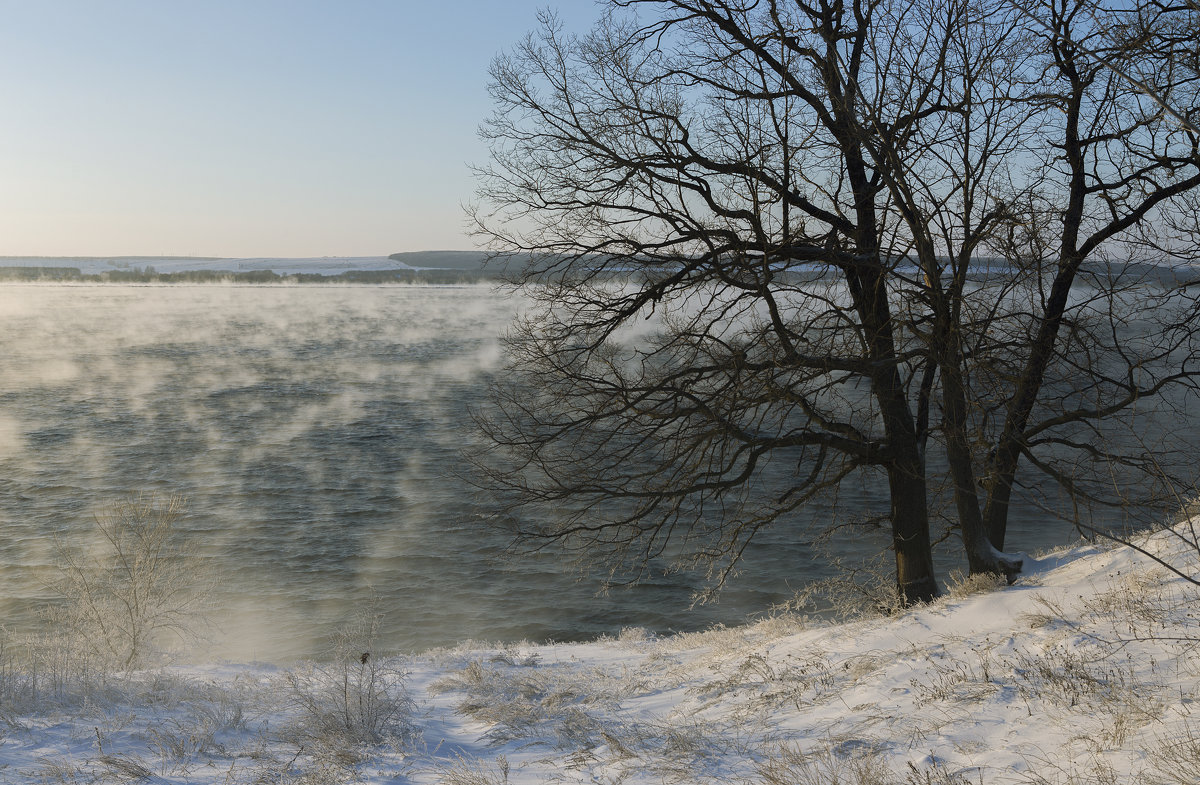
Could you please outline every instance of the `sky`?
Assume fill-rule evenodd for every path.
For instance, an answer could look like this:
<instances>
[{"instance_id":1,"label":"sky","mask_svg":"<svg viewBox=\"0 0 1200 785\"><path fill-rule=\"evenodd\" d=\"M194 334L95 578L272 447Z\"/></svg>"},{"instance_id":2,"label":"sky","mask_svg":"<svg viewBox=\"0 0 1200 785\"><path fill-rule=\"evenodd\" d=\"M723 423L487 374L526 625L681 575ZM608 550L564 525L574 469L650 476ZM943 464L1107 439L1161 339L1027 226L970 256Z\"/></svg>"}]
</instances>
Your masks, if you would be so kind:
<instances>
[{"instance_id":1,"label":"sky","mask_svg":"<svg viewBox=\"0 0 1200 785\"><path fill-rule=\"evenodd\" d=\"M462 209L475 192L468 164L486 161L487 151L475 132L490 110L486 72L492 59L535 27L538 9L553 8L570 30L584 30L601 12L590 0L457 0L453 2L403 0L0 0L0 256L188 255L230 257L284 256L371 256L403 251L473 248Z\"/></svg>"}]
</instances>

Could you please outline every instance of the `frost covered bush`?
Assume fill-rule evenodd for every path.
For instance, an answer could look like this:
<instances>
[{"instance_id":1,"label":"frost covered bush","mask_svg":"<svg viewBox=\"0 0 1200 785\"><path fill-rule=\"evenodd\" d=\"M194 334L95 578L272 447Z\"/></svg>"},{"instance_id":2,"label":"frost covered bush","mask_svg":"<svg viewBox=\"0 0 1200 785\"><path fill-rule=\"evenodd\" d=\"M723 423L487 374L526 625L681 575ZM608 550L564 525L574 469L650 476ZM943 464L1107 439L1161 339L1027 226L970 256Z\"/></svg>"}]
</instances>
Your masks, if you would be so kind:
<instances>
[{"instance_id":1,"label":"frost covered bush","mask_svg":"<svg viewBox=\"0 0 1200 785\"><path fill-rule=\"evenodd\" d=\"M344 747L378 744L387 740L402 739L412 734L411 718L415 706L404 684L407 673L396 660L371 654L378 629L379 615L368 609L359 614L352 624L336 633L329 652L321 663L311 663L289 672L286 676L292 699L298 710L298 717L291 730L298 739Z\"/></svg>"},{"instance_id":2,"label":"frost covered bush","mask_svg":"<svg viewBox=\"0 0 1200 785\"><path fill-rule=\"evenodd\" d=\"M1004 588L1009 585L1007 580L1004 576L991 573L979 573L975 575L964 575L958 571L952 571L947 586L947 594L951 599L960 600L976 594L993 592Z\"/></svg>"},{"instance_id":3,"label":"frost covered bush","mask_svg":"<svg viewBox=\"0 0 1200 785\"><path fill-rule=\"evenodd\" d=\"M17 635L0 634L0 708L38 707L46 703L65 705L116 699L114 674L150 665L170 638L197 638L210 585L194 562L191 545L177 526L183 504L177 497L161 502L145 495L121 502L95 517L90 535L67 541L56 538L54 576L47 584L52 600L39 611L41 625L33 632Z\"/></svg>"},{"instance_id":4,"label":"frost covered bush","mask_svg":"<svg viewBox=\"0 0 1200 785\"><path fill-rule=\"evenodd\" d=\"M177 527L184 506L177 496L162 502L151 496L138 496L117 504L94 518L95 545L58 540L56 544L58 577L51 586L59 600L45 610L48 632L77 648L77 656L86 666L124 670L144 666L164 636L194 637L202 619L207 587L194 561L192 546Z\"/></svg>"},{"instance_id":5,"label":"frost covered bush","mask_svg":"<svg viewBox=\"0 0 1200 785\"><path fill-rule=\"evenodd\" d=\"M882 553L860 564L850 564L841 559L830 557L829 562L835 572L831 577L813 581L795 595L792 599L774 610L792 613L809 611L815 608L840 621L846 621L895 615L903 606L892 572Z\"/></svg>"},{"instance_id":6,"label":"frost covered bush","mask_svg":"<svg viewBox=\"0 0 1200 785\"><path fill-rule=\"evenodd\" d=\"M402 737L409 732L413 703L404 686L405 671L388 660L355 655L328 663L310 664L288 673L287 678L293 699L300 710L298 720L293 729L301 737L332 740L339 743L364 744L377 744L389 738Z\"/></svg>"}]
</instances>

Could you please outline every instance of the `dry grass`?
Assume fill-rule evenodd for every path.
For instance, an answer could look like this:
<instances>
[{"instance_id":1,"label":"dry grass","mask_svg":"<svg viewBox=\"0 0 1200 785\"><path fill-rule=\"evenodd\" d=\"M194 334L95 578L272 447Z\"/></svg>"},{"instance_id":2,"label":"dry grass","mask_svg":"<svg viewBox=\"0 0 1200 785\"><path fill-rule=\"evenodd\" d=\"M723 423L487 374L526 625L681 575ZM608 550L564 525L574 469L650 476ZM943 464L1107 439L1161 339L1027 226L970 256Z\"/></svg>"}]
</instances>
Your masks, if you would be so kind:
<instances>
[{"instance_id":1,"label":"dry grass","mask_svg":"<svg viewBox=\"0 0 1200 785\"><path fill-rule=\"evenodd\" d=\"M890 768L883 753L858 745L847 751L839 751L839 745L830 742L810 750L804 750L794 745L782 745L773 750L758 767L759 782L763 785L974 785L966 774L955 774L938 764L922 767L909 763L907 771L897 772ZM982 782L981 777L975 784Z\"/></svg>"},{"instance_id":2,"label":"dry grass","mask_svg":"<svg viewBox=\"0 0 1200 785\"><path fill-rule=\"evenodd\" d=\"M1189 722L1185 722L1179 731L1167 737L1160 737L1150 753L1152 771L1156 781L1168 785L1195 785L1200 774L1200 728Z\"/></svg>"},{"instance_id":3,"label":"dry grass","mask_svg":"<svg viewBox=\"0 0 1200 785\"><path fill-rule=\"evenodd\" d=\"M517 740L543 739L560 749L590 748L600 743L606 726L604 715L615 708L620 698L636 691L637 682L597 669L582 673L573 668L539 667L535 663L505 668L503 663L473 661L459 671L435 683L431 689L436 692L459 691L465 694L456 710L490 727L485 735L493 744Z\"/></svg>"},{"instance_id":4,"label":"dry grass","mask_svg":"<svg viewBox=\"0 0 1200 785\"><path fill-rule=\"evenodd\" d=\"M924 679L912 679L910 683L915 696L915 703L918 708L934 703L976 704L985 700L1001 690L1003 686L1000 674L1007 670L1007 664L995 662L990 652L984 648L974 652L972 660L954 659L930 659L931 673Z\"/></svg>"},{"instance_id":5,"label":"dry grass","mask_svg":"<svg viewBox=\"0 0 1200 785\"><path fill-rule=\"evenodd\" d=\"M437 782L441 785L508 785L510 769L507 759L504 755L498 755L494 766L486 764L479 760L459 756L449 767L444 767L439 774Z\"/></svg>"}]
</instances>

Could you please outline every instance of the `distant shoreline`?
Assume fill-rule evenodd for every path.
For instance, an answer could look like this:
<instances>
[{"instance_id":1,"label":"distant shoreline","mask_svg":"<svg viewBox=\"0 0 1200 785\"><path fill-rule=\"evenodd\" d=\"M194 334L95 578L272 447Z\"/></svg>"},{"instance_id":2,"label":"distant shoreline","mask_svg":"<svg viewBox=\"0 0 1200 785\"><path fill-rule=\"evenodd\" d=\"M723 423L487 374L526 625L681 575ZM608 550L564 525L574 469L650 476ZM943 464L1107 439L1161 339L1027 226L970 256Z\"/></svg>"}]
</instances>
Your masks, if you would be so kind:
<instances>
[{"instance_id":1,"label":"distant shoreline","mask_svg":"<svg viewBox=\"0 0 1200 785\"><path fill-rule=\"evenodd\" d=\"M278 273L271 270L240 271L223 269L196 270L173 272L159 272L152 267L108 270L96 273L85 273L79 268L65 267L0 266L0 283L86 283L105 284L215 284L224 283L247 284L466 284L499 281L499 274L481 270L439 269L414 269L350 270L333 274L293 272Z\"/></svg>"},{"instance_id":2,"label":"distant shoreline","mask_svg":"<svg viewBox=\"0 0 1200 785\"><path fill-rule=\"evenodd\" d=\"M488 254L478 251L420 251L368 256L274 257L212 257L163 255L28 256L10 255L0 256L0 268L39 269L45 271L65 271L78 270L80 275L99 275L116 271L137 271L171 274L187 272L213 272L240 273L270 271L282 276L310 274L332 277L349 272L390 272L434 269L469 271L481 271L485 266Z\"/></svg>"},{"instance_id":3,"label":"distant shoreline","mask_svg":"<svg viewBox=\"0 0 1200 785\"><path fill-rule=\"evenodd\" d=\"M467 284L505 281L506 264L488 262L488 254L481 251L422 251L393 253L387 256L279 258L270 257L236 258L161 256L0 256L0 283L18 282L152 284L234 283L247 284ZM1092 274L1129 276L1126 281L1153 281L1166 286L1192 286L1200 284L1200 270L1190 265L1157 264L1142 262L1087 267ZM817 264L784 265L778 271L793 280L819 280L826 274ZM981 259L974 275L982 279L997 275L1005 279L1017 273L998 260ZM603 272L608 275L623 275L622 270L610 265ZM627 269L624 274L637 274L642 271Z\"/></svg>"},{"instance_id":4,"label":"distant shoreline","mask_svg":"<svg viewBox=\"0 0 1200 785\"><path fill-rule=\"evenodd\" d=\"M470 283L497 280L497 273L483 269L486 255L481 252L455 251L395 253L389 256L281 258L264 257L238 258L160 256L81 256L61 257L15 256L0 257L0 282L156 283L210 283L225 282L259 284L280 283L339 283L362 284L395 283Z\"/></svg>"}]
</instances>

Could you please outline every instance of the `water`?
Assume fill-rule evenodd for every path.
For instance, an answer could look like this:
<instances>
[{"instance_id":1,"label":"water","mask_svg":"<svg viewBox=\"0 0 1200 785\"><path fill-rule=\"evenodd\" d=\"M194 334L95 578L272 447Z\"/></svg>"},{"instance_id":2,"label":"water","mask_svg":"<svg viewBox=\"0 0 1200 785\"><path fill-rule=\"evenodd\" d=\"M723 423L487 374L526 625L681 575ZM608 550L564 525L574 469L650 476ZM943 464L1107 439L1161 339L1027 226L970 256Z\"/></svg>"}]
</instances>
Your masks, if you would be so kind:
<instances>
[{"instance_id":1,"label":"water","mask_svg":"<svg viewBox=\"0 0 1200 785\"><path fill-rule=\"evenodd\" d=\"M469 485L460 451L473 438L467 415L501 361L498 337L520 306L514 295L479 287L10 286L0 291L0 608L10 629L28 628L51 575L54 537L86 544L94 515L136 492L187 498L183 525L199 543L198 568L217 577L212 616L218 625L197 657L280 661L319 653L324 637L372 601L383 615L381 649L415 650L467 640L582 640L637 625L662 632L736 623L785 599L807 578L827 574L827 566L813 560L812 522L828 523L830 509L816 506L762 538L719 603L689 608L703 576L671 573L605 596L553 552L513 561L498 558L507 538L485 524L496 503ZM1067 540L1069 531L1028 515L1014 524L1013 540L1026 549ZM848 487L839 501L844 514L862 514L882 503L877 488ZM887 541L884 532L856 532L847 549L853 558L877 550Z\"/></svg>"}]
</instances>

